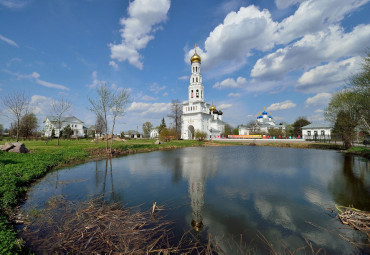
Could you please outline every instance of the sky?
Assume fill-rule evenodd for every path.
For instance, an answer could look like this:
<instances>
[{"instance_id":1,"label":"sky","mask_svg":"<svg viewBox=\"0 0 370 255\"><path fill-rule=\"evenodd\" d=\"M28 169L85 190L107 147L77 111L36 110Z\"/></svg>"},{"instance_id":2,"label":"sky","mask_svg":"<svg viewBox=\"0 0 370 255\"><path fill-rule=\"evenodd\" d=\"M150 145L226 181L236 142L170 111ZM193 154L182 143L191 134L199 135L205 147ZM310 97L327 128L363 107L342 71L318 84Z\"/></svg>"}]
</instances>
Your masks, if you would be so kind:
<instances>
[{"instance_id":1,"label":"sky","mask_svg":"<svg viewBox=\"0 0 370 255\"><path fill-rule=\"evenodd\" d=\"M190 76L190 58L194 52L194 44L198 44L197 53L202 57L201 68L206 102L211 103L224 112L223 120L234 126L254 120L265 107L277 123L283 122L292 123L300 116L304 116L312 122L324 122L323 112L333 94L344 86L350 77L360 71L362 59L370 45L370 0L219 0L104 0L0 0L0 97L23 91L29 96L32 108L39 121L42 130L44 117L51 114L51 102L64 97L72 103L72 108L66 115L75 116L83 121L86 126L94 124L96 115L89 111L89 98L95 98L97 86L102 82L114 89L127 89L132 97L124 116L118 120L116 132L141 129L143 123L149 121L156 127L164 116L169 127L171 120L167 118L172 100L187 101ZM0 123L9 128L11 122L1 113Z\"/></svg>"}]
</instances>

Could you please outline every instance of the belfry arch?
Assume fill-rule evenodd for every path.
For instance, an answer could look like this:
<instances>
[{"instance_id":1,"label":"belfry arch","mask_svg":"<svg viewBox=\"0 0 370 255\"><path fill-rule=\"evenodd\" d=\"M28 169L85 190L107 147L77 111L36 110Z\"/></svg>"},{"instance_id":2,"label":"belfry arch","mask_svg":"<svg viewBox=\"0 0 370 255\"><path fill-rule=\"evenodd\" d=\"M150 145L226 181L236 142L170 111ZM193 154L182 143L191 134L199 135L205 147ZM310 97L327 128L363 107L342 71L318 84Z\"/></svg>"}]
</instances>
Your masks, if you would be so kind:
<instances>
[{"instance_id":1,"label":"belfry arch","mask_svg":"<svg viewBox=\"0 0 370 255\"><path fill-rule=\"evenodd\" d=\"M195 131L194 126L190 125L188 127L188 139L192 140L193 138L194 140L194 135Z\"/></svg>"}]
</instances>

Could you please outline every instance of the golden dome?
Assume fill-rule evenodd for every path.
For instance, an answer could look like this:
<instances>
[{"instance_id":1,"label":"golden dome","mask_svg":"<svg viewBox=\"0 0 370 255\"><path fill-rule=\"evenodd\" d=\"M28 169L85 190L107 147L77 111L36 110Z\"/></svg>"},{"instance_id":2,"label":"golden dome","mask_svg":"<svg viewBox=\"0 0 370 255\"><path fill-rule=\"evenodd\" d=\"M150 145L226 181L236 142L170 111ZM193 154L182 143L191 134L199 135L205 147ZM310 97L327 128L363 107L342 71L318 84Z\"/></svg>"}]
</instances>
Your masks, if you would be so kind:
<instances>
[{"instance_id":1,"label":"golden dome","mask_svg":"<svg viewBox=\"0 0 370 255\"><path fill-rule=\"evenodd\" d=\"M211 111L215 111L216 109L216 108L212 103L212 106L208 109Z\"/></svg>"},{"instance_id":2,"label":"golden dome","mask_svg":"<svg viewBox=\"0 0 370 255\"><path fill-rule=\"evenodd\" d=\"M196 62L201 63L201 58L196 52L196 48L197 44L195 44L194 47L195 51L193 56L192 56L190 60L191 60L191 63Z\"/></svg>"}]
</instances>

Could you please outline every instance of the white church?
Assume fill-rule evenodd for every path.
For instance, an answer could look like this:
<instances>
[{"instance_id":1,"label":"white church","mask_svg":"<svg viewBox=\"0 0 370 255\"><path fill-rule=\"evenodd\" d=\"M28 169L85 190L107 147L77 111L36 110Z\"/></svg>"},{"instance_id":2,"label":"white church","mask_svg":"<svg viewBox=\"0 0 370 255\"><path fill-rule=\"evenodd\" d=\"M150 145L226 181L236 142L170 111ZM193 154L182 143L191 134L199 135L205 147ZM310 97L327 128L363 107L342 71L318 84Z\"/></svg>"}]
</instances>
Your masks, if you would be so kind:
<instances>
[{"instance_id":1,"label":"white church","mask_svg":"<svg viewBox=\"0 0 370 255\"><path fill-rule=\"evenodd\" d=\"M183 113L181 117L181 139L194 139L195 132L199 131L207 133L207 139L219 139L224 131L225 125L221 118L223 114L221 110L217 110L213 103L212 106L204 101L204 87L202 83L202 77L200 73L201 58L196 51L196 44L194 45L195 50L194 54L191 58L191 72L190 83L188 89L188 101L183 102Z\"/></svg>"}]
</instances>

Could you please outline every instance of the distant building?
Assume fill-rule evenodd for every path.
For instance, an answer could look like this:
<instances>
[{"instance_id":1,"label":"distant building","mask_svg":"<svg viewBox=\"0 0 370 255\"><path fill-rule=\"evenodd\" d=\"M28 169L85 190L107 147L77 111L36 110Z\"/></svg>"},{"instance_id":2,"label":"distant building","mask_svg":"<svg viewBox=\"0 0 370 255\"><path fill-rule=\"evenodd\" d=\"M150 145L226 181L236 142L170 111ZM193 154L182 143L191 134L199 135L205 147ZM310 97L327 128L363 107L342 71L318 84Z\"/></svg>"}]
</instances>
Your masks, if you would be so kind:
<instances>
[{"instance_id":1,"label":"distant building","mask_svg":"<svg viewBox=\"0 0 370 255\"><path fill-rule=\"evenodd\" d=\"M55 136L55 137L59 137L60 130L62 130L67 126L69 125L73 131L72 136L75 137L83 137L84 135L84 125L83 127L84 122L83 122L74 116L64 117L61 118L61 125L60 129L59 129L56 116L47 116L43 122L45 125L45 131L44 135L47 137L51 137L52 131L54 128Z\"/></svg>"},{"instance_id":2,"label":"distant building","mask_svg":"<svg viewBox=\"0 0 370 255\"><path fill-rule=\"evenodd\" d=\"M271 113L267 113L265 109L263 112L258 114L257 119L253 127L248 127L244 125L240 125L239 128L239 135L249 135L253 132L269 133L268 132L268 130L272 128L277 129L281 129L285 132L285 125L277 125L273 119Z\"/></svg>"},{"instance_id":3,"label":"distant building","mask_svg":"<svg viewBox=\"0 0 370 255\"><path fill-rule=\"evenodd\" d=\"M333 128L331 124L323 123L312 123L303 127L302 128L302 138L305 140L316 140L331 139L331 135L332 129Z\"/></svg>"},{"instance_id":4,"label":"distant building","mask_svg":"<svg viewBox=\"0 0 370 255\"><path fill-rule=\"evenodd\" d=\"M143 138L143 135L138 132L139 131L133 130L129 130L126 132L124 132L124 137L127 138Z\"/></svg>"},{"instance_id":5,"label":"distant building","mask_svg":"<svg viewBox=\"0 0 370 255\"><path fill-rule=\"evenodd\" d=\"M153 128L150 132L150 138L155 139L153 138L158 138L159 136L159 132L158 128Z\"/></svg>"}]
</instances>

